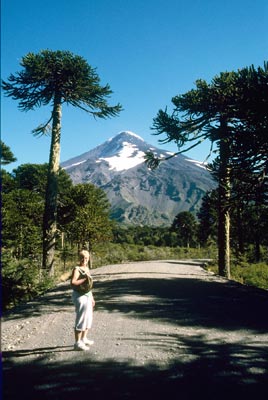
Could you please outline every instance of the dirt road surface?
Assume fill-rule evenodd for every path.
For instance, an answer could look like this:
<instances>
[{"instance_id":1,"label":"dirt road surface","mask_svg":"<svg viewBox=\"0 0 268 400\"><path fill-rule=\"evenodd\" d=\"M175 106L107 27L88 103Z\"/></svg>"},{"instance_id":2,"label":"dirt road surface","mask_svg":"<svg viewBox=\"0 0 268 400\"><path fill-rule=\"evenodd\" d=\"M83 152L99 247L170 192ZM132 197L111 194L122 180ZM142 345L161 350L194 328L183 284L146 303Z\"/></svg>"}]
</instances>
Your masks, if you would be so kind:
<instances>
[{"instance_id":1,"label":"dirt road surface","mask_svg":"<svg viewBox=\"0 0 268 400\"><path fill-rule=\"evenodd\" d=\"M2 345L3 399L51 400L102 399L182 399L244 399L268 400L268 292L229 281L204 270L198 261L177 261L172 260L132 263L106 266L93 270L95 284L94 293L96 304L91 337L96 342L88 352L73 351L74 340L73 335L74 313L69 282L64 283L32 302L20 306L2 317Z\"/></svg>"}]
</instances>

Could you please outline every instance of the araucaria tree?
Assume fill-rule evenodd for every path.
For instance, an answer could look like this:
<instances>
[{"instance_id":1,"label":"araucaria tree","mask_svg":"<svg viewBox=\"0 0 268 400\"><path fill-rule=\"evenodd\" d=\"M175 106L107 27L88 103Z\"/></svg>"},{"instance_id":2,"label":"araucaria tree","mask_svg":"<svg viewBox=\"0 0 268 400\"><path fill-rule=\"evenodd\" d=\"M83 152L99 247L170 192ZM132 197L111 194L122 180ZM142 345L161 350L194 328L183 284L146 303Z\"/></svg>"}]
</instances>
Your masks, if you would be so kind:
<instances>
[{"instance_id":1,"label":"araucaria tree","mask_svg":"<svg viewBox=\"0 0 268 400\"><path fill-rule=\"evenodd\" d=\"M173 141L178 145L179 151L170 157L190 149L200 144L203 140L207 139L217 146L219 154L218 181L219 186L218 191L219 196L218 223L219 274L230 278L230 201L233 167L247 157L251 160L256 156L254 160L260 166L260 154L263 154L263 143L267 141L268 89L268 67L266 62L263 69L245 68L237 72L225 72L214 78L210 84L203 80L197 80L196 88L182 95L177 96L172 99L174 106L174 111L170 114L165 110L160 110L154 121L153 127L157 134L165 134L166 138L159 141L165 143ZM154 157L153 153L147 153L147 166L154 168L162 161ZM254 99L258 99L258 105L257 110ZM238 147L240 152L238 157L237 151ZM260 145L256 146L259 140ZM189 146L186 150L184 146Z\"/></svg>"},{"instance_id":2,"label":"araucaria tree","mask_svg":"<svg viewBox=\"0 0 268 400\"><path fill-rule=\"evenodd\" d=\"M8 81L2 81L2 86L7 96L19 101L19 108L23 111L33 110L43 105L51 105L52 109L50 117L47 122L33 130L34 135L41 135L51 129L51 143L49 159L49 166L43 224L43 267L49 270L52 275L54 271L54 259L57 225L57 212L58 178L60 159L60 150L62 107L64 103L81 109L98 118L105 118L115 116L121 111L121 105L109 106L106 99L113 93L108 85L101 86L99 77L95 69L90 66L85 59L68 51L56 51L44 50L37 54L29 53L23 57L21 62L22 70L9 76Z\"/></svg>"}]
</instances>

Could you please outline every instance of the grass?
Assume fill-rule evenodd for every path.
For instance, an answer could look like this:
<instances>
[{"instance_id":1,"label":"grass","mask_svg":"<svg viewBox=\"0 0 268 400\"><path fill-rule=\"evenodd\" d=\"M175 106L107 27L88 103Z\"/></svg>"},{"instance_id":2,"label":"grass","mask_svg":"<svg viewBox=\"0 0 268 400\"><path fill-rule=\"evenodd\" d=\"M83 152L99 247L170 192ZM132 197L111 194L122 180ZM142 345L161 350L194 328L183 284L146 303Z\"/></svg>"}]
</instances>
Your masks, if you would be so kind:
<instances>
[{"instance_id":1,"label":"grass","mask_svg":"<svg viewBox=\"0 0 268 400\"><path fill-rule=\"evenodd\" d=\"M268 290L268 264L263 262L257 263L250 263L244 262L241 264L238 262L233 262L231 265L231 279L232 279L242 284L247 285L254 286L263 289ZM215 262L208 264L207 269L217 274L218 272L218 268Z\"/></svg>"}]
</instances>

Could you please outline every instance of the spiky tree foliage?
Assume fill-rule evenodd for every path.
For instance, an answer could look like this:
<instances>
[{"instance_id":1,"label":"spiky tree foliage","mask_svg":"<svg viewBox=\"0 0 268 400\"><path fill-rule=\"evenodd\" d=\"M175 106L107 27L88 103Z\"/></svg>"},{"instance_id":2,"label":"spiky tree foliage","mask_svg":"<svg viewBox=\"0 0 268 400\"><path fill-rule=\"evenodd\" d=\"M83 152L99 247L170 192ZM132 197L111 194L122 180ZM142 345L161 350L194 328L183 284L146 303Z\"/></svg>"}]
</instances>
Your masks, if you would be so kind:
<instances>
[{"instance_id":1,"label":"spiky tree foliage","mask_svg":"<svg viewBox=\"0 0 268 400\"><path fill-rule=\"evenodd\" d=\"M62 107L64 103L84 110L94 117L103 118L115 116L121 111L121 105L109 106L106 99L112 94L109 85L101 86L99 77L95 69L90 66L85 59L68 51L58 51L44 50L37 54L29 53L22 58L21 64L22 70L9 76L8 80L2 82L2 86L7 96L19 101L19 108L23 111L33 110L41 106L52 105L52 111L49 120L32 131L36 135L42 135L51 129L51 143L49 159L49 166L43 228L43 267L47 268L53 275L54 265L54 256L57 225L57 213L58 177L60 157L61 124L62 112Z\"/></svg>"},{"instance_id":2,"label":"spiky tree foliage","mask_svg":"<svg viewBox=\"0 0 268 400\"><path fill-rule=\"evenodd\" d=\"M0 151L1 149L1 165L6 165L16 161L17 160L13 153L12 152L9 146L7 146L1 139Z\"/></svg>"}]
</instances>

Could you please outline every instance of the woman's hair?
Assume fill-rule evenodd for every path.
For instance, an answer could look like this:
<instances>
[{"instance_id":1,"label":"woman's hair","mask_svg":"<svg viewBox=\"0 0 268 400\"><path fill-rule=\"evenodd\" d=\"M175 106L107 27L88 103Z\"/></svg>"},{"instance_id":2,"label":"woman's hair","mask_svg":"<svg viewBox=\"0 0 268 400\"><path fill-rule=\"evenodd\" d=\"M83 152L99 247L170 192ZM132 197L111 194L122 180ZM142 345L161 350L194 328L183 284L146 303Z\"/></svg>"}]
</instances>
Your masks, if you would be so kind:
<instances>
[{"instance_id":1,"label":"woman's hair","mask_svg":"<svg viewBox=\"0 0 268 400\"><path fill-rule=\"evenodd\" d=\"M82 250L81 252L80 250L79 257L80 259L84 258L86 255L89 259L90 257L90 255L88 251L86 250Z\"/></svg>"}]
</instances>

